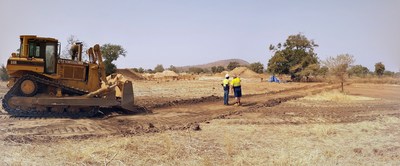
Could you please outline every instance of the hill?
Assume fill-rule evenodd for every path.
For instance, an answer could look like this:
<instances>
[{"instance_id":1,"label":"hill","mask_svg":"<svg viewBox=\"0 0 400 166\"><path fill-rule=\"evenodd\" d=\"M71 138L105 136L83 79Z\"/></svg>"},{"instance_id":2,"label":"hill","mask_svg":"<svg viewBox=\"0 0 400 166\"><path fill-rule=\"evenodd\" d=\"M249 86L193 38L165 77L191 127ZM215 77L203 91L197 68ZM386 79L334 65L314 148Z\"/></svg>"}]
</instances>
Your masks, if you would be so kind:
<instances>
[{"instance_id":1,"label":"hill","mask_svg":"<svg viewBox=\"0 0 400 166\"><path fill-rule=\"evenodd\" d=\"M216 66L222 66L226 68L230 62L238 62L238 63L243 66L251 64L250 63L244 60L240 59L229 59L225 60L221 60L205 64L196 65L188 66L177 67L178 70L183 71L187 71L189 68L194 67L206 69L211 69L211 67Z\"/></svg>"}]
</instances>

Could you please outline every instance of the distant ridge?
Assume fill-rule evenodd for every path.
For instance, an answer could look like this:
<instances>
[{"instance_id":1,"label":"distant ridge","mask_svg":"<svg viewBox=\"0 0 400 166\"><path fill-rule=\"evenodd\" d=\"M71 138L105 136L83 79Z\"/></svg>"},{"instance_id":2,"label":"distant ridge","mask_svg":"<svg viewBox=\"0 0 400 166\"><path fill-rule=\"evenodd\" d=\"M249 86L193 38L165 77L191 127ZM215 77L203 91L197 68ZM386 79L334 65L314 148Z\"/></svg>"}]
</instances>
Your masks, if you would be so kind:
<instances>
[{"instance_id":1,"label":"distant ridge","mask_svg":"<svg viewBox=\"0 0 400 166\"><path fill-rule=\"evenodd\" d=\"M246 66L250 64L250 63L244 60L240 59L229 59L225 60L221 60L205 64L196 65L188 66L177 67L178 70L183 71L187 71L188 69L193 67L206 69L210 69L214 66L222 66L226 68L230 62L237 62L242 66Z\"/></svg>"}]
</instances>

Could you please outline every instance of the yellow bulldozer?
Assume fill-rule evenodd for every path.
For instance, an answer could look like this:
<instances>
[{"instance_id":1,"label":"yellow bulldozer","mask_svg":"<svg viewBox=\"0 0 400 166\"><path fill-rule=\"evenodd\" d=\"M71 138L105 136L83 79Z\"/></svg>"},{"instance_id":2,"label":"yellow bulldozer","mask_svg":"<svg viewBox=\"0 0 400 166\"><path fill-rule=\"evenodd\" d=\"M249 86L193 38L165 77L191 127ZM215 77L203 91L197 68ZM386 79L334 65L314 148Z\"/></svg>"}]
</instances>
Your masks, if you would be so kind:
<instances>
[{"instance_id":1,"label":"yellow bulldozer","mask_svg":"<svg viewBox=\"0 0 400 166\"><path fill-rule=\"evenodd\" d=\"M134 104L133 86L131 81L125 79L122 75L114 74L106 77L100 46L97 44L87 50L87 60L82 60L82 43L77 43L73 44L70 50L71 58L60 58L61 46L57 39L44 37L39 37L32 35L21 35L19 53L12 53L11 57L8 59L6 69L10 78L7 86L11 88L3 97L2 103L3 109L13 116L34 117L90 117L96 115L102 109L119 109L127 112L134 113L137 107Z\"/></svg>"}]
</instances>

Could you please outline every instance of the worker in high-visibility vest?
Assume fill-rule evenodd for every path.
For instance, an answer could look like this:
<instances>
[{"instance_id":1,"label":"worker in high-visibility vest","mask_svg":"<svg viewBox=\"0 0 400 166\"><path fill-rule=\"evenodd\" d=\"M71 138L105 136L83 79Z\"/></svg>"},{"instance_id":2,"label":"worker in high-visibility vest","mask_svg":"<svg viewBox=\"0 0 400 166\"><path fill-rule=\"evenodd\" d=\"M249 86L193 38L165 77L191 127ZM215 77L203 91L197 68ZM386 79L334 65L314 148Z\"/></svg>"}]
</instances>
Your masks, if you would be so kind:
<instances>
[{"instance_id":1,"label":"worker in high-visibility vest","mask_svg":"<svg viewBox=\"0 0 400 166\"><path fill-rule=\"evenodd\" d=\"M239 106L240 104L241 106L240 98L242 97L241 82L240 78L236 75L233 75L233 80L231 82L231 86L232 90L234 93L234 94L236 101L235 105Z\"/></svg>"},{"instance_id":2,"label":"worker in high-visibility vest","mask_svg":"<svg viewBox=\"0 0 400 166\"><path fill-rule=\"evenodd\" d=\"M230 85L229 74L226 74L225 77L224 81L223 79L221 86L222 84L224 91L224 105L229 105L229 95Z\"/></svg>"}]
</instances>

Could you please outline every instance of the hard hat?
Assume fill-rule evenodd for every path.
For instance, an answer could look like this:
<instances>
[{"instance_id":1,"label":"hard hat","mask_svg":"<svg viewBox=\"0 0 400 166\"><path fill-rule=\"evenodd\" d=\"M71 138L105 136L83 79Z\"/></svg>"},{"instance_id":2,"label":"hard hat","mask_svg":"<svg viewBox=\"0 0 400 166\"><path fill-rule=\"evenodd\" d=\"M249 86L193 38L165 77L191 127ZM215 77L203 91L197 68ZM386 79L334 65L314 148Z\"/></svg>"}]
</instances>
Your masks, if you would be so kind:
<instances>
[{"instance_id":1,"label":"hard hat","mask_svg":"<svg viewBox=\"0 0 400 166\"><path fill-rule=\"evenodd\" d=\"M229 74L227 74L226 73L225 78L228 78L229 76Z\"/></svg>"}]
</instances>

